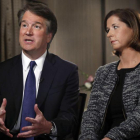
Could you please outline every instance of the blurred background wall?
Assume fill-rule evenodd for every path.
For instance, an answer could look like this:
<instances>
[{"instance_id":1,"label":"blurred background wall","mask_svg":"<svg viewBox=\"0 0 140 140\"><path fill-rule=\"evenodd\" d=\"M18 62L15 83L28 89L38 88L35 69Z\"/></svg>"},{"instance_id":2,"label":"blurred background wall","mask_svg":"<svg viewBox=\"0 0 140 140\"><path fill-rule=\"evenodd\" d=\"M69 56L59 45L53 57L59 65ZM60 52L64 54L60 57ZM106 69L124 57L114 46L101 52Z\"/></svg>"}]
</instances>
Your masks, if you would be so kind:
<instances>
[{"instance_id":1,"label":"blurred background wall","mask_svg":"<svg viewBox=\"0 0 140 140\"><path fill-rule=\"evenodd\" d=\"M54 13L58 21L58 31L51 44L50 52L56 54L62 58L66 60L71 61L77 65L78 65L79 69L80 85L83 85L87 77L82 74L82 71L89 75L95 75L95 72L99 66L103 65L110 62L118 60L117 56L112 56L112 48L109 42L106 37L106 33L104 32L103 25L103 20L105 15L111 10L118 8L132 8L140 12L140 0L81 0L37 0L47 3L49 7ZM26 2L32 0L0 0L0 61L3 61L16 55L20 53L21 49L18 42L18 34L19 30L17 18L17 11L26 4ZM86 106L89 98L90 91L84 90L83 89L79 92L85 92L88 96Z\"/></svg>"}]
</instances>

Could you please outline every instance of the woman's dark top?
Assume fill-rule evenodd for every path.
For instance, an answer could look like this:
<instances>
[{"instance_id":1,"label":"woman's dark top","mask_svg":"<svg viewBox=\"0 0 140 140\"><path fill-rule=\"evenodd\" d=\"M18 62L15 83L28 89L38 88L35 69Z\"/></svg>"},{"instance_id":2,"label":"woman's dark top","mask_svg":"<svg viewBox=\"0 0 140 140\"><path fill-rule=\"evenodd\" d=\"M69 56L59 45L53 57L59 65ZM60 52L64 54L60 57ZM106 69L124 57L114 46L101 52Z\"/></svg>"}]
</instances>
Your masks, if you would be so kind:
<instances>
[{"instance_id":1,"label":"woman's dark top","mask_svg":"<svg viewBox=\"0 0 140 140\"><path fill-rule=\"evenodd\" d=\"M105 124L102 135L104 138L104 136L110 129L120 125L121 122L125 121L126 118L124 106L123 107L122 92L125 78L125 74L128 72L135 70L135 68L139 65L140 65L139 63L137 66L133 68L129 68L125 69L116 70L118 76L118 80L117 81L116 86L112 94L111 94L109 105L107 111L106 121ZM140 140L140 135L139 137L130 139L128 140Z\"/></svg>"}]
</instances>

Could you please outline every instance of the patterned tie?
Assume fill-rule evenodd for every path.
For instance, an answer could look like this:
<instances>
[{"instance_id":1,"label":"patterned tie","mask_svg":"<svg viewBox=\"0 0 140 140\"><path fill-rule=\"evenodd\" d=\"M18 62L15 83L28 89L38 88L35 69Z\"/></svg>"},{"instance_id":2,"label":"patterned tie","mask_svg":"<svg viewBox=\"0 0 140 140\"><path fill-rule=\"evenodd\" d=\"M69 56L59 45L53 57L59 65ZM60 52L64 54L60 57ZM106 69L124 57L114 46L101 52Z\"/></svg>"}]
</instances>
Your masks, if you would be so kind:
<instances>
[{"instance_id":1,"label":"patterned tie","mask_svg":"<svg viewBox=\"0 0 140 140\"><path fill-rule=\"evenodd\" d=\"M32 125L32 124L24 119L27 117L35 118L35 113L34 108L36 97L36 82L34 73L33 69L36 64L35 61L31 61L30 64L30 69L28 75L26 79L25 89L24 92L24 96L22 108L22 112L21 121L20 132L25 132L21 130L23 128L21 127L28 126ZM31 138L26 138L26 140L34 140L34 137L29 137Z\"/></svg>"}]
</instances>

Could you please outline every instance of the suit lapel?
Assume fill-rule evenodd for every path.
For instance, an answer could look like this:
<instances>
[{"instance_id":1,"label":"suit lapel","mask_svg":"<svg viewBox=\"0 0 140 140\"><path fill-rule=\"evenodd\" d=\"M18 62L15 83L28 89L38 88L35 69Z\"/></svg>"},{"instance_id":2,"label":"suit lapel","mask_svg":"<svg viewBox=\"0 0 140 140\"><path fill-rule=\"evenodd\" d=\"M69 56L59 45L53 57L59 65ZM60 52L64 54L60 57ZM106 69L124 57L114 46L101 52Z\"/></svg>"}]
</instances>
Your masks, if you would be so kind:
<instances>
[{"instance_id":1,"label":"suit lapel","mask_svg":"<svg viewBox=\"0 0 140 140\"><path fill-rule=\"evenodd\" d=\"M36 102L40 108L40 106L41 106L43 102L46 98L48 94L50 88L52 84L55 74L57 70L57 68L55 66L55 61L53 57L53 56L50 55L49 52L48 52L45 60L41 76L41 78L39 86L38 94Z\"/></svg>"},{"instance_id":2,"label":"suit lapel","mask_svg":"<svg viewBox=\"0 0 140 140\"><path fill-rule=\"evenodd\" d=\"M13 99L14 100L10 100L14 102L10 105L13 105L14 112L14 116L15 116L13 121L12 122L10 117L6 118L10 120L7 121L10 122L11 126L10 124L11 128L12 128L14 124L17 120L17 118L19 114L20 109L22 101L23 87L23 77L22 66L21 55L20 55L16 57L13 62L13 65L10 71L10 78L9 76L10 80L9 78L11 85L10 85L12 88L12 92L11 90L12 96L13 97L8 97ZM11 116L11 114L7 114L7 116Z\"/></svg>"},{"instance_id":3,"label":"suit lapel","mask_svg":"<svg viewBox=\"0 0 140 140\"><path fill-rule=\"evenodd\" d=\"M21 103L22 99L23 91L23 74L22 65L21 54L18 59L15 63L13 69L11 71L11 75L12 79L11 77L14 93L14 101L16 110L19 110L20 108Z\"/></svg>"}]
</instances>

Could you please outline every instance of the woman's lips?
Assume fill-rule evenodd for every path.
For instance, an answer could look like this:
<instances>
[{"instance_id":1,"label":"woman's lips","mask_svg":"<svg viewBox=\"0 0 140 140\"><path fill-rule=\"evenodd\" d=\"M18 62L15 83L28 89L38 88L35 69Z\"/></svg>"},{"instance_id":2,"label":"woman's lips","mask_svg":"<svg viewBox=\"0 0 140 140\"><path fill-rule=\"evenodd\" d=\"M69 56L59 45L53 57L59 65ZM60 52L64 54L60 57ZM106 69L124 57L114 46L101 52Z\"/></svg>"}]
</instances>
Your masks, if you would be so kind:
<instances>
[{"instance_id":1,"label":"woman's lips","mask_svg":"<svg viewBox=\"0 0 140 140\"><path fill-rule=\"evenodd\" d=\"M116 40L112 40L111 43L112 44L116 42Z\"/></svg>"}]
</instances>

